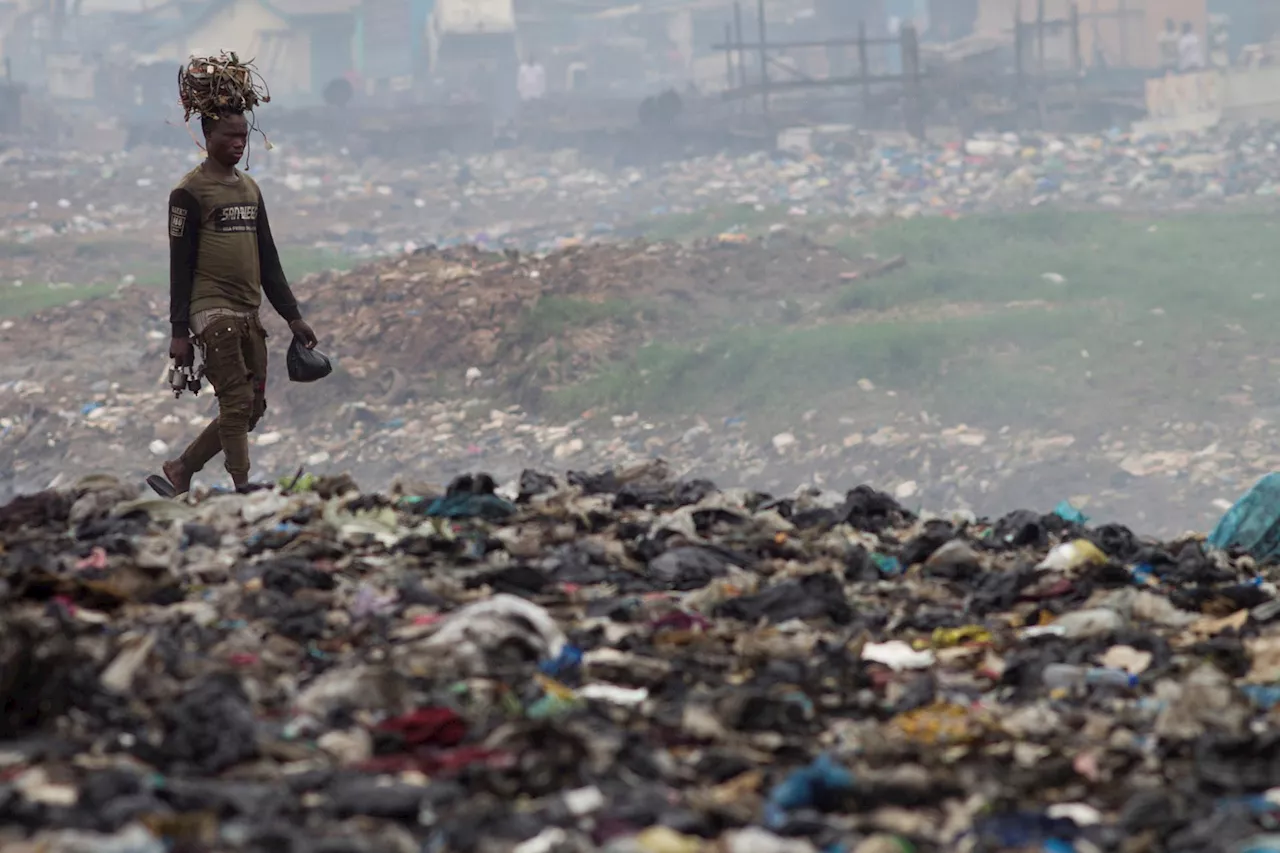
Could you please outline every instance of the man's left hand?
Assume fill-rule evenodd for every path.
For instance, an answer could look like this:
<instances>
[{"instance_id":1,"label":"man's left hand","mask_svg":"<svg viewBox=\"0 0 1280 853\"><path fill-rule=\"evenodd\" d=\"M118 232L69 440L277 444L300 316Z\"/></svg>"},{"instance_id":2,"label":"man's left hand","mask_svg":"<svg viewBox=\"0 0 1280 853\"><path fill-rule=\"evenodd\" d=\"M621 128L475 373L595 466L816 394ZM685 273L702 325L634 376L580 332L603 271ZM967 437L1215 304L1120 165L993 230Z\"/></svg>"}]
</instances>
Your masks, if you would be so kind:
<instances>
[{"instance_id":1,"label":"man's left hand","mask_svg":"<svg viewBox=\"0 0 1280 853\"><path fill-rule=\"evenodd\" d=\"M300 319L290 322L289 327L294 336L300 339L306 348L311 349L317 345L318 341L314 332L308 324L303 320Z\"/></svg>"}]
</instances>

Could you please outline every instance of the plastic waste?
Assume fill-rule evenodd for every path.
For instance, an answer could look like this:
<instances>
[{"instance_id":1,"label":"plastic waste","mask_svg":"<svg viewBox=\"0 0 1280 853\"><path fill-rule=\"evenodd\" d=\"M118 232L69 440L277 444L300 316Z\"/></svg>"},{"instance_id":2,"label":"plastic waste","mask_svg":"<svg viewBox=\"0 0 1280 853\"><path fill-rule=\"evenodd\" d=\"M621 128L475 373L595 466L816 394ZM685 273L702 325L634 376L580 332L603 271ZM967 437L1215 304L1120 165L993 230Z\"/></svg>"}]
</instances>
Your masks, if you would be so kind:
<instances>
[{"instance_id":1,"label":"plastic waste","mask_svg":"<svg viewBox=\"0 0 1280 853\"><path fill-rule=\"evenodd\" d=\"M1261 479L1225 513L1208 537L1208 545L1217 549L1240 548L1259 561L1273 560L1280 552L1280 473L1271 473Z\"/></svg>"},{"instance_id":2,"label":"plastic waste","mask_svg":"<svg viewBox=\"0 0 1280 853\"><path fill-rule=\"evenodd\" d=\"M1138 686L1139 678L1122 670L1099 667L1087 667L1064 664L1051 664L1045 668L1042 676L1045 685L1051 688L1110 687L1132 688Z\"/></svg>"},{"instance_id":3,"label":"plastic waste","mask_svg":"<svg viewBox=\"0 0 1280 853\"><path fill-rule=\"evenodd\" d=\"M1040 570L1069 572L1091 565L1100 565L1106 562L1107 556L1095 545L1086 539L1078 539L1055 547L1045 559L1035 567Z\"/></svg>"},{"instance_id":4,"label":"plastic waste","mask_svg":"<svg viewBox=\"0 0 1280 853\"><path fill-rule=\"evenodd\" d=\"M571 645L565 645L556 658L542 662L539 667L541 671L550 676L561 678L566 674L580 668L583 658L582 650Z\"/></svg>"},{"instance_id":5,"label":"plastic waste","mask_svg":"<svg viewBox=\"0 0 1280 853\"><path fill-rule=\"evenodd\" d=\"M786 821L787 813L802 808L824 810L837 807L842 797L853 789L854 777L847 769L835 763L831 757L824 754L807 767L794 771L770 792L765 809L765 824L772 828L780 828Z\"/></svg>"},{"instance_id":6,"label":"plastic waste","mask_svg":"<svg viewBox=\"0 0 1280 853\"><path fill-rule=\"evenodd\" d=\"M332 365L328 357L318 350L307 348L298 337L294 337L288 349L286 357L287 374L292 382L309 383L323 379L332 373Z\"/></svg>"},{"instance_id":7,"label":"plastic waste","mask_svg":"<svg viewBox=\"0 0 1280 853\"><path fill-rule=\"evenodd\" d=\"M1107 608L1094 608L1064 614L1056 619L1051 624L1024 629L1023 634L1028 637L1041 636L1057 636L1070 639L1110 636L1124 628L1126 621L1120 613Z\"/></svg>"},{"instance_id":8,"label":"plastic waste","mask_svg":"<svg viewBox=\"0 0 1280 853\"><path fill-rule=\"evenodd\" d=\"M923 669L932 666L935 661L935 655L930 649L916 650L903 641L891 641L883 644L870 643L863 647L862 658L869 662L882 664L896 671L912 669Z\"/></svg>"},{"instance_id":9,"label":"plastic waste","mask_svg":"<svg viewBox=\"0 0 1280 853\"><path fill-rule=\"evenodd\" d=\"M90 479L0 507L0 819L0 848L60 850L69 830L103 850L136 824L142 853L201 846L228 849L475 849L897 853L914 849L1109 850L1118 839L1153 838L1175 853L1228 848L1275 825L1280 747L1270 731L1280 683L1280 642L1271 610L1280 573L1247 557L1205 553L1197 540L1155 541L1111 524L1081 532L1059 518L1019 511L990 524L975 517L921 520L874 488L777 498L675 479L651 468L522 477L502 493L484 476L456 479L445 498L497 497L516 508L503 518L427 516L437 488L401 480L389 494L365 493L339 477L245 495L197 490L185 503L136 501L137 489ZM1110 559L1080 573L1033 570L1067 538L1084 536ZM1136 766L1143 774L1181 774L1179 786L1118 786L1116 769ZM1134 585L1124 566L1146 566L1153 583ZM890 578L873 554L911 568ZM970 798L973 778L985 778L982 802Z\"/></svg>"},{"instance_id":10,"label":"plastic waste","mask_svg":"<svg viewBox=\"0 0 1280 853\"><path fill-rule=\"evenodd\" d=\"M1088 523L1090 518L1068 501L1064 500L1057 505L1052 513L1070 524L1082 526Z\"/></svg>"},{"instance_id":11,"label":"plastic waste","mask_svg":"<svg viewBox=\"0 0 1280 853\"><path fill-rule=\"evenodd\" d=\"M566 637L553 618L540 606L510 594L499 594L490 599L470 605L452 614L426 639L404 646L398 659L408 673L436 671L443 667L451 667L455 672L481 674L502 666L503 662L536 661L558 658L566 644Z\"/></svg>"},{"instance_id":12,"label":"plastic waste","mask_svg":"<svg viewBox=\"0 0 1280 853\"><path fill-rule=\"evenodd\" d=\"M516 512L515 506L495 493L496 489L493 479L482 475L477 477L463 476L456 479L449 485L445 495L430 502L422 512L429 517L457 519L477 518L494 521L506 519Z\"/></svg>"},{"instance_id":13,"label":"plastic waste","mask_svg":"<svg viewBox=\"0 0 1280 853\"><path fill-rule=\"evenodd\" d=\"M1280 685L1257 685L1247 684L1240 687L1245 696L1259 709L1268 711L1280 705Z\"/></svg>"}]
</instances>

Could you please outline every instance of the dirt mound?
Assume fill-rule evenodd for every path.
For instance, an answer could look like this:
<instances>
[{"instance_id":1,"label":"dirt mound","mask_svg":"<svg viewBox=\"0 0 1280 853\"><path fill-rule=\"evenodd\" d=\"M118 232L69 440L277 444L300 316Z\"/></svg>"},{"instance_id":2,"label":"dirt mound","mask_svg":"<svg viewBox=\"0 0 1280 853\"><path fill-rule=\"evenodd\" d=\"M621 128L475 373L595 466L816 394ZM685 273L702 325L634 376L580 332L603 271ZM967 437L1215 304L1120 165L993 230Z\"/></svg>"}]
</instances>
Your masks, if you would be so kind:
<instances>
[{"instance_id":1,"label":"dirt mound","mask_svg":"<svg viewBox=\"0 0 1280 853\"><path fill-rule=\"evenodd\" d=\"M360 376L394 368L411 382L460 381L471 367L512 384L560 384L581 379L602 362L621 357L654 338L683 336L713 325L778 323L788 301L821 294L860 274L854 262L799 235L784 232L755 240L729 235L687 246L671 243L592 244L563 249L543 256L485 252L473 247L426 249L352 270L307 276L294 284L305 314L323 339L323 348ZM154 289L124 286L108 298L70 304L0 325L0 358L14 366L37 354L56 361L85 339L122 344L146 343L149 354L163 353L168 310L166 293ZM264 309L272 332L283 335L284 327Z\"/></svg>"},{"instance_id":2,"label":"dirt mound","mask_svg":"<svg viewBox=\"0 0 1280 853\"><path fill-rule=\"evenodd\" d=\"M827 290L856 273L856 267L836 252L789 233L750 241L728 236L692 245L633 243L573 247L542 256L485 253L474 248L423 251L342 274L323 274L297 287L308 316L319 329L333 330L347 356L416 373L501 365L513 370L532 362L555 362L559 376L578 373L603 359L625 353L652 337L696 329L712 318L722 325L726 316L752 323L777 312L776 299Z\"/></svg>"}]
</instances>

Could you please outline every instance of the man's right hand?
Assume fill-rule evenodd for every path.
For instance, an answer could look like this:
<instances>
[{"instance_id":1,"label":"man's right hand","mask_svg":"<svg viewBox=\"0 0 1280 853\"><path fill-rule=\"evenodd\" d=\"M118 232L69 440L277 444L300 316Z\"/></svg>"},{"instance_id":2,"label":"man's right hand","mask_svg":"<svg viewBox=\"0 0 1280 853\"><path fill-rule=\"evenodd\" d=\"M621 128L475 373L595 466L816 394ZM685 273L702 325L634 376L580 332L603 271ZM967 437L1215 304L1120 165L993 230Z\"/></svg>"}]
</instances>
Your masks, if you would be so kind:
<instances>
[{"instance_id":1,"label":"man's right hand","mask_svg":"<svg viewBox=\"0 0 1280 853\"><path fill-rule=\"evenodd\" d=\"M180 337L176 336L171 339L171 344L169 354L177 366L182 367L191 367L194 363L194 348L191 339L187 337Z\"/></svg>"}]
</instances>

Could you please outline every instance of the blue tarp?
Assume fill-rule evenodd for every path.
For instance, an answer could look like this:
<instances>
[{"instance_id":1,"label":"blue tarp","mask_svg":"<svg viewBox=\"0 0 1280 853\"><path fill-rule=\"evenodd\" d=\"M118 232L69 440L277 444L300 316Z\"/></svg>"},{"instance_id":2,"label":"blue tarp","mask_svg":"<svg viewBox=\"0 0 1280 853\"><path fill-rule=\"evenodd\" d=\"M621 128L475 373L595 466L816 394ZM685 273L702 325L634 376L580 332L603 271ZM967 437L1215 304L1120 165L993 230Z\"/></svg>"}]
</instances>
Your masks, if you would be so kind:
<instances>
[{"instance_id":1,"label":"blue tarp","mask_svg":"<svg viewBox=\"0 0 1280 853\"><path fill-rule=\"evenodd\" d=\"M1274 560L1280 551L1280 473L1271 473L1259 480L1221 519L1208 538L1208 544L1215 549L1223 550L1233 547L1240 548L1259 561Z\"/></svg>"},{"instance_id":2,"label":"blue tarp","mask_svg":"<svg viewBox=\"0 0 1280 853\"><path fill-rule=\"evenodd\" d=\"M504 520L516 512L515 506L495 495L485 494L458 493L439 498L432 502L425 512L427 516L453 519L474 518L496 521Z\"/></svg>"}]
</instances>

